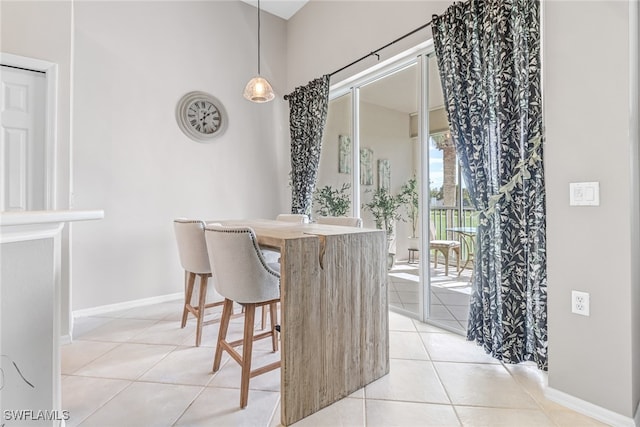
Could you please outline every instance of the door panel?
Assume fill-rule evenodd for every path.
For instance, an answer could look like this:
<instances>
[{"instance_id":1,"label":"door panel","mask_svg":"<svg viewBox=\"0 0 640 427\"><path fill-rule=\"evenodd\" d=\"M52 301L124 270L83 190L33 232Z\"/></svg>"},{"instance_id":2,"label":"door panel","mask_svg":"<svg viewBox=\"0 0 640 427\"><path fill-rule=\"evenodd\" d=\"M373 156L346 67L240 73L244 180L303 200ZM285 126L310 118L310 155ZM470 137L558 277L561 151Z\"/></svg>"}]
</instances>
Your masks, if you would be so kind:
<instances>
[{"instance_id":1,"label":"door panel","mask_svg":"<svg viewBox=\"0 0 640 427\"><path fill-rule=\"evenodd\" d=\"M45 170L45 117L46 81L44 73L2 66L1 71L0 106L1 123L0 136L0 162L2 169L0 176L0 211L45 210L46 193Z\"/></svg>"},{"instance_id":2,"label":"door panel","mask_svg":"<svg viewBox=\"0 0 640 427\"><path fill-rule=\"evenodd\" d=\"M329 101L327 117L323 138L317 185L313 204L312 215L314 220L319 216L356 216L360 214L353 196L354 182L354 174L352 114L352 95L348 93Z\"/></svg>"},{"instance_id":3,"label":"door panel","mask_svg":"<svg viewBox=\"0 0 640 427\"><path fill-rule=\"evenodd\" d=\"M455 230L468 224L462 221L463 216L459 197L461 186L456 154L449 128L435 54L429 58L429 134L427 142L429 153L428 181L430 194L428 221L430 232L430 277L429 322L458 333L465 334L469 308L469 300L471 292L470 269L462 268L466 259L466 249L464 237Z\"/></svg>"},{"instance_id":4,"label":"door panel","mask_svg":"<svg viewBox=\"0 0 640 427\"><path fill-rule=\"evenodd\" d=\"M365 227L380 227L390 230L388 243L389 307L395 312L463 334L468 316L471 268L458 268L458 262L469 260L468 251L454 228L466 225L461 220L461 188L455 151L450 139L448 123L435 56L431 47L418 54L409 53L404 57L364 73L358 79L342 82L333 87L323 147L318 186L341 184L350 180L355 214L358 207ZM403 194L401 205L396 212L401 219L392 222L392 227L375 220L384 217L384 199ZM440 252L436 261L436 240L447 241L453 248L444 254ZM347 134L352 129L352 144L342 144ZM348 151L342 150L351 146L351 160L344 161ZM344 167L352 161L353 168Z\"/></svg>"},{"instance_id":5,"label":"door panel","mask_svg":"<svg viewBox=\"0 0 640 427\"><path fill-rule=\"evenodd\" d=\"M363 206L362 218L366 227L380 227L388 229L389 275L389 304L396 310L418 318L421 311L420 303L423 284L420 272L420 254L417 248L419 231L419 212L413 217L407 192L412 181L416 196L420 190L420 182L416 182L421 166L417 136L412 134L412 124L418 112L419 86L419 65L416 59L409 63L361 87L360 94L360 194ZM384 204L384 197L396 199L403 194L402 202L395 208L393 218L389 224L378 224L382 212L389 213L391 206Z\"/></svg>"}]
</instances>

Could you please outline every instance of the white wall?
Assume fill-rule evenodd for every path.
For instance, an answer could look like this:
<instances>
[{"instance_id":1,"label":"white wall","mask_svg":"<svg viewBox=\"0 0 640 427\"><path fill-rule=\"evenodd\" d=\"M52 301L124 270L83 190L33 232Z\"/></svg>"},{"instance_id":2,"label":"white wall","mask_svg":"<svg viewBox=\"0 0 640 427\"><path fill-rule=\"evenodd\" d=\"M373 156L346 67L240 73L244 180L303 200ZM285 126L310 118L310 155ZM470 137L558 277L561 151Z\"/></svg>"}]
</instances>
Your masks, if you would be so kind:
<instances>
[{"instance_id":1,"label":"white wall","mask_svg":"<svg viewBox=\"0 0 640 427\"><path fill-rule=\"evenodd\" d=\"M285 82L285 21L266 13L262 15L262 74L270 80L279 98L267 104L253 104L241 97L244 85L256 72L256 9L241 2L79 2L75 2L74 137L74 202L76 206L105 209L105 220L91 225L78 224L74 229L73 264L74 283L73 306L74 310L181 292L183 279L174 238L172 220L181 216L207 219L272 217L289 207L287 184L289 165L284 96ZM174 118L175 104L184 93L198 89L213 94L224 104L230 118L225 134L207 144L194 142L181 133Z\"/></svg>"},{"instance_id":2,"label":"white wall","mask_svg":"<svg viewBox=\"0 0 640 427\"><path fill-rule=\"evenodd\" d=\"M548 243L549 337L550 355L549 384L555 389L627 417L633 417L640 394L638 326L632 324L640 309L637 266L638 242L631 239L638 234L631 225L638 217L637 166L629 161L637 151L637 139L630 143L629 108L629 50L629 1L549 1L545 3L544 42L545 115L547 134L545 158L548 199ZM431 19L431 13L442 13L450 2L414 1L338 2L313 0L288 23L289 87L294 86L342 66ZM594 208L568 207L568 182L592 180L601 182L601 206ZM579 317L570 313L570 289L580 289L591 293L591 317ZM426 31L424 36L401 43L382 59L431 37ZM360 66L341 73L333 82L346 78L376 62L371 58Z\"/></svg>"},{"instance_id":3,"label":"white wall","mask_svg":"<svg viewBox=\"0 0 640 427\"><path fill-rule=\"evenodd\" d=\"M287 23L288 83L289 88L296 87L324 74L330 73L382 46L431 20L432 14L444 11L453 1L426 0L420 1L356 1L312 0L295 15ZM431 29L427 28L396 44L382 52L380 60L385 60L405 50L431 38ZM376 58L372 57L332 77L332 84L376 64Z\"/></svg>"},{"instance_id":4,"label":"white wall","mask_svg":"<svg viewBox=\"0 0 640 427\"><path fill-rule=\"evenodd\" d=\"M70 129L70 119L71 51L71 2L61 1L3 1L0 7L0 51L26 57L38 59L57 64L58 82L56 130L58 175L56 176L58 191L58 197L53 204L59 209L68 208Z\"/></svg>"},{"instance_id":5,"label":"white wall","mask_svg":"<svg viewBox=\"0 0 640 427\"><path fill-rule=\"evenodd\" d=\"M409 180L413 174L413 144L409 135L409 114L367 103L361 103L360 118L361 122L360 131L360 147L373 149L373 185L369 186L361 185L361 203L365 204L371 201L373 191L379 187L378 170L378 160L383 159L389 160L391 173L391 195L399 193L401 186ZM408 244L407 238L411 235L410 224L399 220L396 224L396 251L397 259L405 259L409 256L407 250ZM365 227L375 228L375 222L369 210L363 209L361 213ZM404 208L401 208L401 213L406 217Z\"/></svg>"},{"instance_id":6,"label":"white wall","mask_svg":"<svg viewBox=\"0 0 640 427\"><path fill-rule=\"evenodd\" d=\"M71 60L72 7L70 1L9 1L3 0L0 6L0 51L26 57L43 60L57 64L57 97L55 129L56 147L55 199L53 207L57 209L70 209L69 196L70 181L71 119ZM69 322L68 311L70 273L69 240L71 225L66 225L62 232L61 241L62 245L61 260L62 299L63 303L61 320L63 335L67 333Z\"/></svg>"},{"instance_id":7,"label":"white wall","mask_svg":"<svg viewBox=\"0 0 640 427\"><path fill-rule=\"evenodd\" d=\"M630 256L638 243L631 240L631 215L638 215L632 191L634 187L629 135L629 3L620 1L553 2L545 4L544 77L545 81L546 161L548 230L549 342L549 385L553 388L631 418L639 400L632 392L640 380L640 373L632 370L633 360L640 358L632 346L632 316L640 307L637 299L631 299L634 282L632 266L638 262ZM600 182L601 202L599 207L569 207L569 182L596 181ZM591 316L585 317L570 314L570 296L573 289L591 293ZM599 28L597 37L593 37L594 28Z\"/></svg>"},{"instance_id":8,"label":"white wall","mask_svg":"<svg viewBox=\"0 0 640 427\"><path fill-rule=\"evenodd\" d=\"M630 252L631 260L640 260L640 2L630 2L630 43L629 47L630 57L630 130L629 134L631 147L632 179L631 191L632 203L631 239L633 245ZM640 426L640 263L632 261L632 288L631 299L633 308L632 317L633 365L632 370L634 374L632 404L636 403L636 424Z\"/></svg>"},{"instance_id":9,"label":"white wall","mask_svg":"<svg viewBox=\"0 0 640 427\"><path fill-rule=\"evenodd\" d=\"M255 69L255 9L238 2L75 2L74 129L70 132L71 74L71 11L69 2L2 2L1 51L59 63L60 78L58 120L59 186L64 190L69 184L66 174L70 139L74 139L74 207L106 209L105 221L77 225L74 230L74 310L181 291L183 285L170 223L175 216L226 217L271 216L288 207L287 173L289 169L286 108L281 100L265 105L252 105L240 98L242 88ZM629 1L553 1L545 3L544 64L548 211L550 386L630 418L640 399L640 328L631 321L640 318L637 227L638 207L637 135L630 141L629 109L631 91L629 69ZM287 23L263 13L263 74L270 78L279 95L324 73L330 72L430 20L431 14L443 12L450 1L313 1ZM180 95L194 89L209 91L222 101L232 117L226 135L206 146L190 141L178 131L172 112ZM568 206L568 182L600 180L602 196L600 208L574 208ZM570 289L582 289L592 294L591 316L583 319L569 313ZM431 37L428 29L388 50L383 59ZM334 83L376 62L373 58L333 78ZM69 205L62 190L57 208Z\"/></svg>"},{"instance_id":10,"label":"white wall","mask_svg":"<svg viewBox=\"0 0 640 427\"><path fill-rule=\"evenodd\" d=\"M352 132L351 95L347 94L331 101L329 105L326 124L323 135L321 156L318 173L317 186L318 189L328 185L335 189L340 189L343 184L348 184L352 187L347 191L351 196L354 189L353 180L353 171L349 174L339 173L339 135L345 135L350 136ZM314 203L313 210L313 214L316 215L317 206ZM354 207L352 203L351 210L347 215L352 215ZM348 167L352 168L351 163Z\"/></svg>"}]
</instances>

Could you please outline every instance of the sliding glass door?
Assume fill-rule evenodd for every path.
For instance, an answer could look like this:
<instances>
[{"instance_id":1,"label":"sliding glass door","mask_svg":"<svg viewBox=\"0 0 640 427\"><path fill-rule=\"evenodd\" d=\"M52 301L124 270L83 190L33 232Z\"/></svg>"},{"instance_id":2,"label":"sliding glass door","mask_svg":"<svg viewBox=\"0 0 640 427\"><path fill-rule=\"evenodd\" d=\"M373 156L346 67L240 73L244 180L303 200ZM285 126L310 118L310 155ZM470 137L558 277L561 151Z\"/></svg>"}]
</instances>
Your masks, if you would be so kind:
<instances>
[{"instance_id":1,"label":"sliding glass door","mask_svg":"<svg viewBox=\"0 0 640 427\"><path fill-rule=\"evenodd\" d=\"M358 200L354 200L353 192L354 188L354 166L358 167L353 158L353 132L352 95L348 92L332 99L329 104L326 124L323 138L317 188L312 207L312 215L333 216L358 216L357 204Z\"/></svg>"},{"instance_id":2,"label":"sliding glass door","mask_svg":"<svg viewBox=\"0 0 640 427\"><path fill-rule=\"evenodd\" d=\"M426 43L411 52L397 57L372 69L356 78L332 86L327 123L324 136L314 214L320 214L328 198L348 198L349 210L343 214L362 217L365 227L386 229L388 238L389 303L391 310L453 330L465 331L469 294L461 290L469 285L467 276L459 274L458 261L463 261L466 254L461 235L452 229L460 226L462 187L459 183L455 151L447 143L448 127L432 45ZM438 246L447 241L451 248Z\"/></svg>"},{"instance_id":3,"label":"sliding glass door","mask_svg":"<svg viewBox=\"0 0 640 427\"><path fill-rule=\"evenodd\" d=\"M429 90L428 127L428 137L427 144L429 165L426 171L429 178L429 213L428 218L431 265L429 269L429 309L428 318L430 322L454 331L465 333L468 317L471 288L471 257L470 236L464 233L465 227L471 224L465 219L470 217L470 210L464 210L461 196L466 194L462 182L454 145L450 133L435 55L428 57Z\"/></svg>"},{"instance_id":4,"label":"sliding glass door","mask_svg":"<svg viewBox=\"0 0 640 427\"><path fill-rule=\"evenodd\" d=\"M417 134L412 136L411 127L418 113L420 64L415 59L407 64L402 64L376 79L361 86L359 100L360 196L362 208L361 216L366 227L386 228L389 240L389 302L397 310L409 313L415 317L421 317L421 290L419 244L419 178L421 167ZM409 199L415 196L414 206ZM414 207L416 215L412 215Z\"/></svg>"}]
</instances>

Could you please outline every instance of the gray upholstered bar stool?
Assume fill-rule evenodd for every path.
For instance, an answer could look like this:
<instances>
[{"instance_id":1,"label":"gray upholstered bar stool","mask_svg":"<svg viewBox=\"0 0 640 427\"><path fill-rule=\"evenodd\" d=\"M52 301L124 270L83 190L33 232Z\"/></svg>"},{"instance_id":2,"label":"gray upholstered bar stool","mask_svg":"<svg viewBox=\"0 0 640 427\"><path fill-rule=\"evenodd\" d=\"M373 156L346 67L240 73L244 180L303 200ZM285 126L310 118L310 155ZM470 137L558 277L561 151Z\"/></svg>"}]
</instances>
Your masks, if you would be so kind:
<instances>
[{"instance_id":1,"label":"gray upholstered bar stool","mask_svg":"<svg viewBox=\"0 0 640 427\"><path fill-rule=\"evenodd\" d=\"M276 219L277 221L301 224L309 224L309 216L305 214L283 214L285 213L277 215ZM263 256L268 263L279 263L280 259L280 252L272 248L265 248L261 248ZM263 306L261 321L261 327L264 331L266 323L266 312Z\"/></svg>"},{"instance_id":2,"label":"gray upholstered bar stool","mask_svg":"<svg viewBox=\"0 0 640 427\"><path fill-rule=\"evenodd\" d=\"M281 367L279 361L251 370L251 361L253 341L271 337L273 351L279 350L276 332L277 304L280 299L280 283L279 264L267 264L260 249L254 231L248 227L227 227L209 224L205 230L205 237L214 278L214 285L218 293L225 298L222 317L213 365L214 372L220 368L222 352L226 351L242 367L241 379L240 408L247 407L250 378ZM244 308L245 317L243 338L232 342L227 341L227 333L234 302L241 304ZM265 307L269 305L271 316L271 328L267 331L254 335L256 307ZM234 349L242 345L242 355Z\"/></svg>"},{"instance_id":3,"label":"gray upholstered bar stool","mask_svg":"<svg viewBox=\"0 0 640 427\"><path fill-rule=\"evenodd\" d=\"M206 303L208 283L208 279L212 276L204 234L205 222L198 220L180 218L174 220L174 228L181 265L185 271L185 296L181 327L185 327L189 312L197 319L196 332L196 346L200 346L203 326L220 321L220 317L205 322L204 318L206 309L222 305L225 301L219 301L210 303ZM197 305L192 305L193 291L196 277L199 277L199 296Z\"/></svg>"}]
</instances>

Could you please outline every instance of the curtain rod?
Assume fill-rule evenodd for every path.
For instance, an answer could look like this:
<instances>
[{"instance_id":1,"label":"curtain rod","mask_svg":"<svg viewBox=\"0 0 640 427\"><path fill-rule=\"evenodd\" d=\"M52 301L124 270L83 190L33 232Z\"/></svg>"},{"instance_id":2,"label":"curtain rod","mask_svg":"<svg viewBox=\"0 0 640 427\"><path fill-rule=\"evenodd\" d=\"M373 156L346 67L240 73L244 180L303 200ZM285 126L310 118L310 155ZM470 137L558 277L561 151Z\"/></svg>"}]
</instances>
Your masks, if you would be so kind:
<instances>
[{"instance_id":1,"label":"curtain rod","mask_svg":"<svg viewBox=\"0 0 640 427\"><path fill-rule=\"evenodd\" d=\"M430 26L433 21L429 21L429 22L400 37L360 58L329 74L330 77L354 65L371 56L377 56L379 61L379 56L378 52L408 37L421 30Z\"/></svg>"},{"instance_id":2,"label":"curtain rod","mask_svg":"<svg viewBox=\"0 0 640 427\"><path fill-rule=\"evenodd\" d=\"M430 26L433 21L430 21L425 24L396 39L360 58L329 74L330 77L354 65L371 56L377 56L379 60L378 52L408 37L421 30ZM291 94L283 96L285 100L288 100Z\"/></svg>"}]
</instances>

